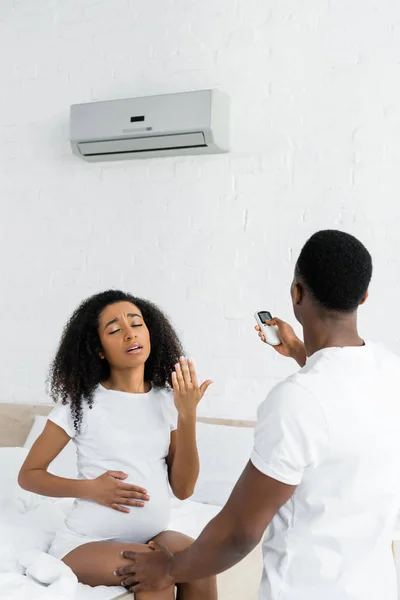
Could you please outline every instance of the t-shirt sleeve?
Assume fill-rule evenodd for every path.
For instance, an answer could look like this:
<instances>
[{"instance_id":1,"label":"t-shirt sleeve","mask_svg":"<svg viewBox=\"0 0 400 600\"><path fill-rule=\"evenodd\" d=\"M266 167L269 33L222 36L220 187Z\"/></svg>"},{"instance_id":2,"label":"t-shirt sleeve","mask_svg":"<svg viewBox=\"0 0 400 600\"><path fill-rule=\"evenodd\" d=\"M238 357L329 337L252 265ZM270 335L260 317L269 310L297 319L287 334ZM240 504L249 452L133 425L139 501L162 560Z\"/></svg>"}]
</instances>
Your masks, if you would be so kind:
<instances>
[{"instance_id":1,"label":"t-shirt sleeve","mask_svg":"<svg viewBox=\"0 0 400 600\"><path fill-rule=\"evenodd\" d=\"M329 438L327 424L321 407L317 399L301 386L295 382L286 381L274 388L263 403L259 406L257 425L255 431L255 443L251 458L253 465L262 473L276 480L289 485L298 485L302 480L305 469L320 463L326 455L329 445Z\"/></svg>"},{"instance_id":2,"label":"t-shirt sleeve","mask_svg":"<svg viewBox=\"0 0 400 600\"><path fill-rule=\"evenodd\" d=\"M174 399L173 390L165 390L165 415L169 425L171 431L175 431L178 427L178 412L175 406Z\"/></svg>"},{"instance_id":3,"label":"t-shirt sleeve","mask_svg":"<svg viewBox=\"0 0 400 600\"><path fill-rule=\"evenodd\" d=\"M75 437L76 432L70 406L70 404L64 405L60 402L58 402L49 415L48 419L63 429L67 434L71 438Z\"/></svg>"}]
</instances>

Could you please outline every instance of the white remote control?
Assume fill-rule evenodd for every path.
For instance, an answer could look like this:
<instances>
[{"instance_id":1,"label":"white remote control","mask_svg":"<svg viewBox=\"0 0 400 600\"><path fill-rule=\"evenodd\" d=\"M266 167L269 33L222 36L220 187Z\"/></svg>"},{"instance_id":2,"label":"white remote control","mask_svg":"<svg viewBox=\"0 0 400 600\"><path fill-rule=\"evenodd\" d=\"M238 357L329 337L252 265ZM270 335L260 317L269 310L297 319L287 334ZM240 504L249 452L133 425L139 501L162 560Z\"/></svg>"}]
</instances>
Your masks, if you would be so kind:
<instances>
[{"instance_id":1,"label":"white remote control","mask_svg":"<svg viewBox=\"0 0 400 600\"><path fill-rule=\"evenodd\" d=\"M282 344L278 334L278 330L277 326L267 325L267 321L269 321L273 318L270 312L266 311L260 311L255 313L255 319L266 339L266 341L269 345L276 346Z\"/></svg>"}]
</instances>

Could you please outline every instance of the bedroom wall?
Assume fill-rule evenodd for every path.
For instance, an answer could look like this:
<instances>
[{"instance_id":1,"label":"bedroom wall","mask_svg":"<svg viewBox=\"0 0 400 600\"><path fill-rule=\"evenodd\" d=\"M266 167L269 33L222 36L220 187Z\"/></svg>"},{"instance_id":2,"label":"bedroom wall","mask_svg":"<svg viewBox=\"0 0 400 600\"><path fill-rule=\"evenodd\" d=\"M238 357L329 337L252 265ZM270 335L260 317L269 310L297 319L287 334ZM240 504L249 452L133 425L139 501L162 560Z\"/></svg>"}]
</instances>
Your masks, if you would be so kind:
<instances>
[{"instance_id":1,"label":"bedroom wall","mask_svg":"<svg viewBox=\"0 0 400 600\"><path fill-rule=\"evenodd\" d=\"M170 314L202 376L216 379L201 413L216 416L254 417L258 405L272 385L294 367L260 344L253 331L254 310L267 309L292 321L288 291L296 256L307 237L319 228L334 227L356 234L368 245L375 259L375 273L370 300L362 312L363 335L382 341L400 353L400 238L400 176L400 5L390 0L310 0L306 4L293 0L168 0L129 1L125 0L2 0L0 7L0 205L1 355L0 401L46 402L44 387L45 374L64 322L81 299L104 288L120 287L156 301ZM68 110L71 103L198 89L217 86L232 97L232 151L230 155L88 165L73 157L68 146Z\"/></svg>"}]
</instances>

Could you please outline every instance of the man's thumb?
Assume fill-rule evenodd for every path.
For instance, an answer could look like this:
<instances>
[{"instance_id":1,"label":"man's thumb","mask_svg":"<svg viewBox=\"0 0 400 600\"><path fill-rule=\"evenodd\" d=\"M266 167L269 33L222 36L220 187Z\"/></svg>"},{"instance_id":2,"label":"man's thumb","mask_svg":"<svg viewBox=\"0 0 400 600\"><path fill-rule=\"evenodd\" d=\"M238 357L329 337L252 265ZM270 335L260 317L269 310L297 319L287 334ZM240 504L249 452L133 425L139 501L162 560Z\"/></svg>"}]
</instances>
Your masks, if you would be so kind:
<instances>
[{"instance_id":1,"label":"man's thumb","mask_svg":"<svg viewBox=\"0 0 400 600\"><path fill-rule=\"evenodd\" d=\"M155 551L159 551L163 552L167 554L171 557L173 556L173 553L165 546L157 542L152 541L148 543L148 547L152 550Z\"/></svg>"},{"instance_id":2,"label":"man's thumb","mask_svg":"<svg viewBox=\"0 0 400 600\"><path fill-rule=\"evenodd\" d=\"M272 325L278 326L279 327L283 325L285 323L282 320L276 317L274 317L274 318L267 322L267 324Z\"/></svg>"}]
</instances>

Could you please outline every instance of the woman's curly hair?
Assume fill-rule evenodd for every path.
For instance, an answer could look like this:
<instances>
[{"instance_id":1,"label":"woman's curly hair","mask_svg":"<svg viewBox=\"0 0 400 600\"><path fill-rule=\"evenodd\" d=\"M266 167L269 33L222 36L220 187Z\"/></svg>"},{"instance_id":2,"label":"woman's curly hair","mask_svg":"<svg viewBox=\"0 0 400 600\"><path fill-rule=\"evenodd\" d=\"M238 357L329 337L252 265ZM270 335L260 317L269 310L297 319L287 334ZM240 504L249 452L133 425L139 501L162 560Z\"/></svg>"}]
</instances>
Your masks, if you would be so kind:
<instances>
[{"instance_id":1,"label":"woman's curly hair","mask_svg":"<svg viewBox=\"0 0 400 600\"><path fill-rule=\"evenodd\" d=\"M130 302L139 308L149 331L151 343L151 353L145 365L145 380L151 382L153 387L163 388L172 386L171 375L177 361L183 353L182 345L174 329L168 319L159 308L150 302L133 296L118 290L109 290L90 297L81 303L65 326L56 355L51 365L48 380L49 393L52 399L70 405L76 431L79 431L82 420L84 401L92 408L94 393L99 383L106 380L111 372L107 361L99 357L102 350L98 333L99 316L106 306L123 301Z\"/></svg>"}]
</instances>

